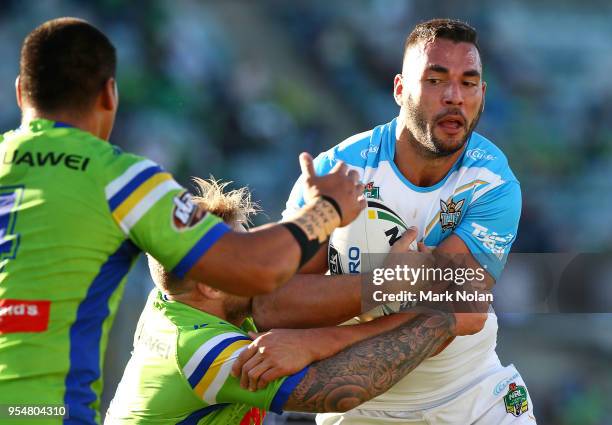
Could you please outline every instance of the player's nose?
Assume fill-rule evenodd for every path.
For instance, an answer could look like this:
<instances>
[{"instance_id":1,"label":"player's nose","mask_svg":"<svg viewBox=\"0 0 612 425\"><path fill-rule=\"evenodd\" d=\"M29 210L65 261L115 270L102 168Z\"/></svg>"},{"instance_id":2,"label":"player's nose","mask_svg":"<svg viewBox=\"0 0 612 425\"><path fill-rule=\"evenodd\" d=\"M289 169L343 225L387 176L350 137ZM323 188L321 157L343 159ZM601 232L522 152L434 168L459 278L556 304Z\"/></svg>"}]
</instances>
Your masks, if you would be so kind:
<instances>
[{"instance_id":1,"label":"player's nose","mask_svg":"<svg viewBox=\"0 0 612 425\"><path fill-rule=\"evenodd\" d=\"M443 102L446 106L451 105L458 106L463 105L464 99L461 90L460 84L454 82L449 84L448 84L446 88L443 92Z\"/></svg>"}]
</instances>

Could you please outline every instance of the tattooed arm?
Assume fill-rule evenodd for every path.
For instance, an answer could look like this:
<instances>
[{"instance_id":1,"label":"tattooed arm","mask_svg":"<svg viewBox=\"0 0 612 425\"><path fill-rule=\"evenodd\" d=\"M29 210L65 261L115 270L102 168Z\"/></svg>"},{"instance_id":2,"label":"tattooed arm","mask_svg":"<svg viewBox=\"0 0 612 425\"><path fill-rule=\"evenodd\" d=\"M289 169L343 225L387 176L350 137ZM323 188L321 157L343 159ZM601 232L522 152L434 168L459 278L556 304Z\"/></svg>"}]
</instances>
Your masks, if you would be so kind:
<instances>
[{"instance_id":1,"label":"tattooed arm","mask_svg":"<svg viewBox=\"0 0 612 425\"><path fill-rule=\"evenodd\" d=\"M313 364L299 384L294 389L284 406L284 410L314 412L342 412L347 411L385 392L441 346L445 341L455 333L455 319L453 314L436 313L419 316L414 320L393 330L358 343L332 357Z\"/></svg>"}]
</instances>

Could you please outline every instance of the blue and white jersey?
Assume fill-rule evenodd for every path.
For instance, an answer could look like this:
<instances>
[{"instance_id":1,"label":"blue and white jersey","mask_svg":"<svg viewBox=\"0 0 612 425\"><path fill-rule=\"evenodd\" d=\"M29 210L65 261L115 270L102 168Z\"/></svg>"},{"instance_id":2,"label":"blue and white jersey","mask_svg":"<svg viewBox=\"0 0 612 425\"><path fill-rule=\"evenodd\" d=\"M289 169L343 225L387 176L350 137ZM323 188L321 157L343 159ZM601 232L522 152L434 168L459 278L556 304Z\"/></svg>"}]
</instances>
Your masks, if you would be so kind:
<instances>
[{"instance_id":1,"label":"blue and white jersey","mask_svg":"<svg viewBox=\"0 0 612 425\"><path fill-rule=\"evenodd\" d=\"M396 143L396 120L351 137L315 158L315 168L319 176L328 173L340 159L357 172L366 187L366 196L369 202L378 200L400 217L407 226L416 226L419 232L418 239L430 246L436 246L453 233L462 239L476 259L484 266L495 279L499 277L516 236L521 210L521 192L519 183L509 167L506 157L491 141L474 132L471 136L463 153L441 181L430 187L417 187L404 177L394 162ZM499 369L501 365L495 351L497 331L497 317L491 312L483 330L474 335L458 337L441 353L423 362L389 391L359 407L363 410L390 411L418 409L436 405L473 384L476 379ZM302 180L298 179L291 193L283 217L289 217L304 204Z\"/></svg>"},{"instance_id":2,"label":"blue and white jersey","mask_svg":"<svg viewBox=\"0 0 612 425\"><path fill-rule=\"evenodd\" d=\"M462 156L458 159L449 172L441 181L430 187L417 187L402 175L394 161L396 142L396 119L389 123L379 126L370 131L355 135L315 158L315 169L320 176L328 173L339 159L358 172L362 181L366 186L366 194L369 199L379 199L401 217L408 226L416 226L419 230L418 240L422 240L427 246L437 246L446 238L453 233L461 238L475 257L495 279L499 277L511 246L516 237L521 208L521 193L519 183L509 167L506 157L492 142L477 133L473 133ZM298 179L291 193L283 217L289 216L304 205L302 182Z\"/></svg>"}]
</instances>

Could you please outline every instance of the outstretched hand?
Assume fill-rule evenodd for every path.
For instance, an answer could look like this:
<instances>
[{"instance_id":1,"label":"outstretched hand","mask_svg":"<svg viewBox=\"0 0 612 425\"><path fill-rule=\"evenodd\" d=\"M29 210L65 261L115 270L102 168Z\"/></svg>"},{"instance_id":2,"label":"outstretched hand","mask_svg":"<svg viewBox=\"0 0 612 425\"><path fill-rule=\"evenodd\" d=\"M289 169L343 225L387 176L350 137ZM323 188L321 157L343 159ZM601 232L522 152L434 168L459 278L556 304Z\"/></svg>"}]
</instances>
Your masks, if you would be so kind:
<instances>
[{"instance_id":1,"label":"outstretched hand","mask_svg":"<svg viewBox=\"0 0 612 425\"><path fill-rule=\"evenodd\" d=\"M305 186L304 193L304 198L306 202L318 196L327 196L335 200L340 208L342 217L341 226L345 226L354 220L358 215L366 206L366 201L363 193L364 189L364 185L360 183L357 171L348 169L344 162L340 161L332 168L328 174L321 176L317 176L314 166L313 159L311 155L307 153L302 153L299 158L301 170L303 177Z\"/></svg>"}]
</instances>

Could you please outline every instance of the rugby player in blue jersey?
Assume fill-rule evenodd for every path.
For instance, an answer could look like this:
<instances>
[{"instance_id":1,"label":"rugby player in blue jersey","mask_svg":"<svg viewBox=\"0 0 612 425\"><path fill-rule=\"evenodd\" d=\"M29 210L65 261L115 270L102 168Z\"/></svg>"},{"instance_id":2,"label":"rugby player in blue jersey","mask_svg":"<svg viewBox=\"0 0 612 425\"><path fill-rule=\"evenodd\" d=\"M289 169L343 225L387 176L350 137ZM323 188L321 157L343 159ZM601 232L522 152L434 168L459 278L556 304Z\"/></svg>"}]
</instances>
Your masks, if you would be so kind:
<instances>
[{"instance_id":1,"label":"rugby player in blue jersey","mask_svg":"<svg viewBox=\"0 0 612 425\"><path fill-rule=\"evenodd\" d=\"M402 71L394 78L394 98L400 109L396 118L369 131L354 135L315 158L315 170L320 175L327 174L339 160L359 174L361 181L370 191L370 202L379 202L396 213L403 222L418 229L419 250L441 254L459 254L467 265L486 269L486 284L491 286L499 277L517 233L521 209L520 185L510 168L503 152L488 139L474 131L484 107L486 89L476 31L465 23L447 19L435 19L416 26L406 40ZM424 361L390 390L357 408L342 414L324 414L317 417L319 425L396 423L425 424L534 424L533 406L524 381L513 365L503 367L496 353L497 319L492 310L485 321L471 335L454 338L444 350ZM337 324L361 313L360 275L322 275L328 268L328 250L322 249L289 284L270 295L256 298L253 304L254 318L259 328L316 327ZM327 352L321 352L315 341L326 337L326 329L313 331L304 331L295 349L285 342L285 352L282 356L273 348L287 339L272 333L261 336L243 353L233 372L242 373L244 385L263 385L279 373L291 373L305 362L330 355L346 341L337 334ZM284 216L289 217L303 205L303 180L298 179L290 196Z\"/></svg>"}]
</instances>

